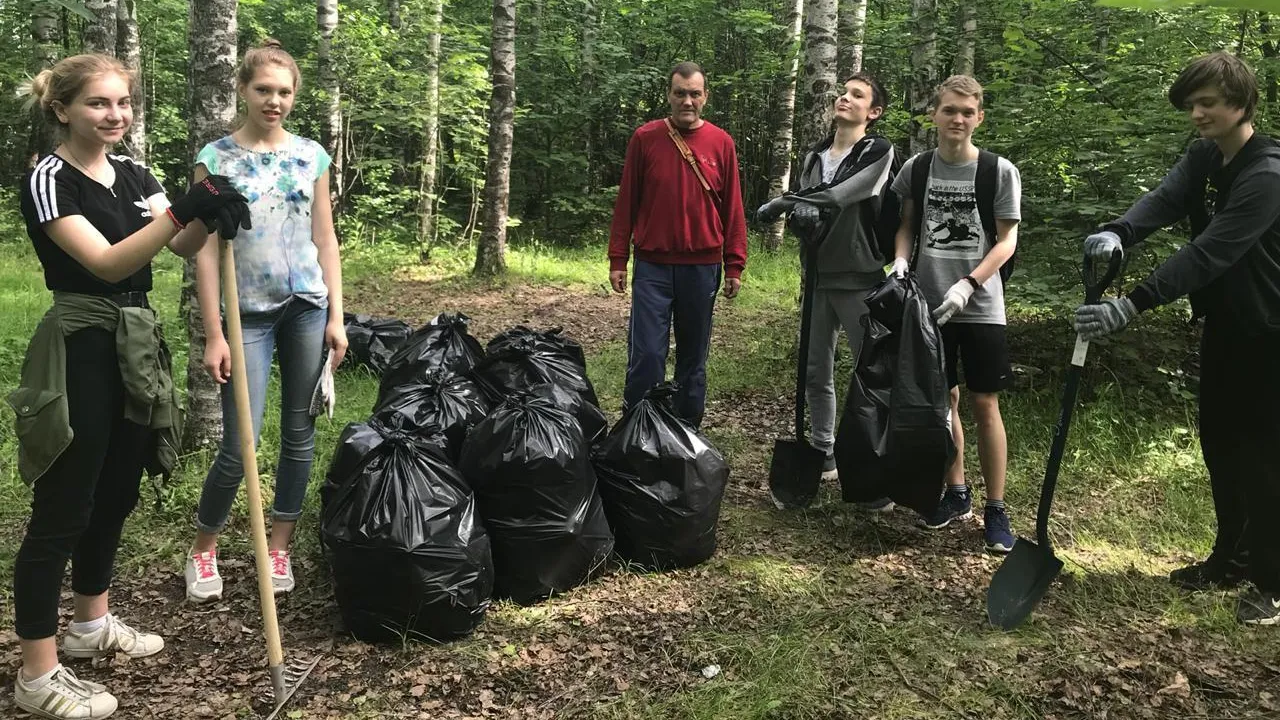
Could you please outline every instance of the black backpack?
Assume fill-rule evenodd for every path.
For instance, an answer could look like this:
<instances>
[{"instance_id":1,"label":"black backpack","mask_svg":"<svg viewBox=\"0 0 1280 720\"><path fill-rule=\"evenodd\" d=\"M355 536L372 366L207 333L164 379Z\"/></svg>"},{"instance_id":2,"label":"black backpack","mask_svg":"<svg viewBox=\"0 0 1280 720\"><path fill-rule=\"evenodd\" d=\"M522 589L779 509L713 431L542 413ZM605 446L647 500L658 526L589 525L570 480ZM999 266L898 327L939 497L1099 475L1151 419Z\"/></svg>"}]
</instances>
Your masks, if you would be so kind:
<instances>
[{"instance_id":1,"label":"black backpack","mask_svg":"<svg viewBox=\"0 0 1280 720\"><path fill-rule=\"evenodd\" d=\"M905 161L894 145L890 150L892 156L890 172L882 191L881 203L878 214L866 211L862 215L866 224L867 237L873 238L883 257L890 263L896 254L896 235L901 222L901 203L898 194L892 191L891 187ZM864 207L871 208L871 200L867 200Z\"/></svg>"},{"instance_id":2,"label":"black backpack","mask_svg":"<svg viewBox=\"0 0 1280 720\"><path fill-rule=\"evenodd\" d=\"M994 214L995 193L998 176L999 155L980 148L975 180L975 199L981 223L985 234L994 244L996 236L996 224ZM927 184L935 150L922 152L913 166L912 185L912 197L914 206L920 213L924 207ZM1014 254L1001 266L999 272L1002 282L1007 283L1014 270L1017 252L1015 248ZM915 222L916 248L920 246L920 222ZM923 166L924 172L918 171Z\"/></svg>"}]
</instances>

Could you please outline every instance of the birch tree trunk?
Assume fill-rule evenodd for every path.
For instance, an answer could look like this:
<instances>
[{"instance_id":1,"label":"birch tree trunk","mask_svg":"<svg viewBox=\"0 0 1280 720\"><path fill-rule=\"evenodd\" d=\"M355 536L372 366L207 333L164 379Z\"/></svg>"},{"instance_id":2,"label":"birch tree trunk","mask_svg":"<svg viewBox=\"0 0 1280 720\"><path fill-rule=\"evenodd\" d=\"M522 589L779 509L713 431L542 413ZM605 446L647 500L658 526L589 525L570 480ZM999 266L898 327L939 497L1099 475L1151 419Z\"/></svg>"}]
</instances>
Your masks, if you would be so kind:
<instances>
[{"instance_id":1,"label":"birch tree trunk","mask_svg":"<svg viewBox=\"0 0 1280 720\"><path fill-rule=\"evenodd\" d=\"M514 0L493 0L493 18L491 52L492 93L490 102L488 148L484 194L483 227L478 243L474 274L492 276L505 272L505 246L508 215L510 175L514 131L516 6Z\"/></svg>"}]
</instances>

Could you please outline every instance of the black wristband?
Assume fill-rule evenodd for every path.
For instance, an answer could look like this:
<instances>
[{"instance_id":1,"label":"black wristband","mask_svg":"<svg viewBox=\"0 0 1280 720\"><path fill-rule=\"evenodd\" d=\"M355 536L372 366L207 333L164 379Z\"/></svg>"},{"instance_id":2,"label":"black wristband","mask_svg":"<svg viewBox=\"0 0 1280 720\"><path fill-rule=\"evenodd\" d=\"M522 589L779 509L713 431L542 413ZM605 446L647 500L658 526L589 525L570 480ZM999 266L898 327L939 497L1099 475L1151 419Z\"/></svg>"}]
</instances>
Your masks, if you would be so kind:
<instances>
[{"instance_id":1,"label":"black wristband","mask_svg":"<svg viewBox=\"0 0 1280 720\"><path fill-rule=\"evenodd\" d=\"M963 279L968 281L975 290L981 289L982 284L977 281L972 275L966 275Z\"/></svg>"}]
</instances>

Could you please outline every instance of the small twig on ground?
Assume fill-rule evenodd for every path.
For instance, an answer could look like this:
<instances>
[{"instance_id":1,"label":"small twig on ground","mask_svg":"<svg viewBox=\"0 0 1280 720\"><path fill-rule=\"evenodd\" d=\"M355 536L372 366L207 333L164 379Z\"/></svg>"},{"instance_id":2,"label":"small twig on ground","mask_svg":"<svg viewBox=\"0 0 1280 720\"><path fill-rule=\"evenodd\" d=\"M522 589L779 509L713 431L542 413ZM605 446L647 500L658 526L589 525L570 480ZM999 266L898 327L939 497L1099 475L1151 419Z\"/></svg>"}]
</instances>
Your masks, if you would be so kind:
<instances>
[{"instance_id":1,"label":"small twig on ground","mask_svg":"<svg viewBox=\"0 0 1280 720\"><path fill-rule=\"evenodd\" d=\"M902 667L893 656L886 656L889 662L898 673L905 687L926 699L934 702L944 707L956 716L961 717L973 717L970 713L963 711L926 688L916 686L911 683Z\"/></svg>"}]
</instances>

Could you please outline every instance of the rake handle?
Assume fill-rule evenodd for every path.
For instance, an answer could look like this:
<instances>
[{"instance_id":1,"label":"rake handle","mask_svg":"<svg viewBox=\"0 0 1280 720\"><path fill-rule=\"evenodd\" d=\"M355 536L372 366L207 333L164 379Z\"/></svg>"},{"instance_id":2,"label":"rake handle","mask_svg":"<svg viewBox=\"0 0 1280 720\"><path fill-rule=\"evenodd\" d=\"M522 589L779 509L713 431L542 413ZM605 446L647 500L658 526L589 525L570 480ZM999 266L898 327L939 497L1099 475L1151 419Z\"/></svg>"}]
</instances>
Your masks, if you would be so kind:
<instances>
[{"instance_id":1,"label":"rake handle","mask_svg":"<svg viewBox=\"0 0 1280 720\"><path fill-rule=\"evenodd\" d=\"M256 453L256 445L251 412L233 244L221 239L223 266L222 272L225 313L231 359L234 403L253 543L264 634L267 646L269 667L276 668L283 665L283 654L273 589Z\"/></svg>"}]
</instances>

